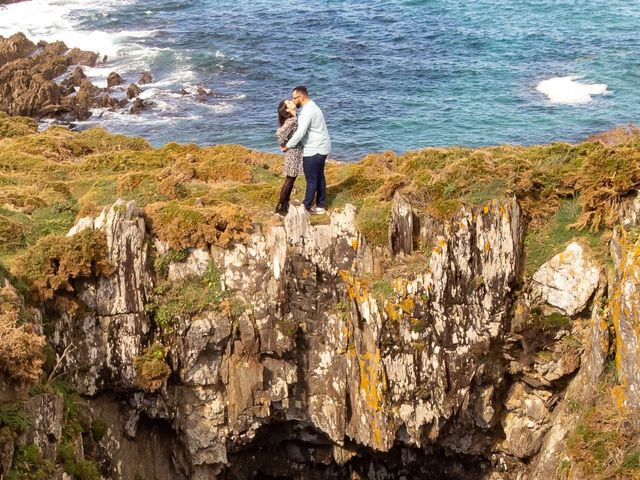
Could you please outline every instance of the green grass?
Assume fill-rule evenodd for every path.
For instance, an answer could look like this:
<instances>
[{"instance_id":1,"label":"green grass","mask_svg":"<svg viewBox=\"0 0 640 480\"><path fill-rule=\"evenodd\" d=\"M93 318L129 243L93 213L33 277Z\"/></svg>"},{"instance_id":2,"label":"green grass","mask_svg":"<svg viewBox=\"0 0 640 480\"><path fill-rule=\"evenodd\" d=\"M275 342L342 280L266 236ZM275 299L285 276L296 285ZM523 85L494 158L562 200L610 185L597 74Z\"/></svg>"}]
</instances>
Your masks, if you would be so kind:
<instances>
[{"instance_id":1,"label":"green grass","mask_svg":"<svg viewBox=\"0 0 640 480\"><path fill-rule=\"evenodd\" d=\"M385 279L381 279L376 281L372 283L371 288L371 293L373 297L377 300L380 306L382 306L385 300L389 300L395 297L395 292L392 287L389 281Z\"/></svg>"},{"instance_id":2,"label":"green grass","mask_svg":"<svg viewBox=\"0 0 640 480\"><path fill-rule=\"evenodd\" d=\"M163 281L155 290L155 298L146 307L147 312L151 313L156 323L165 331L170 331L175 323L182 318L190 317L199 313L208 308L216 308L225 297L225 293L222 291L219 272L214 265L210 265L202 277L196 276L191 276L176 282Z\"/></svg>"},{"instance_id":3,"label":"green grass","mask_svg":"<svg viewBox=\"0 0 640 480\"><path fill-rule=\"evenodd\" d=\"M31 425L31 421L27 416L23 410L21 404L17 402L9 403L8 404L0 405L0 427L5 426L9 428L14 432L19 433L25 432Z\"/></svg>"},{"instance_id":4,"label":"green grass","mask_svg":"<svg viewBox=\"0 0 640 480\"><path fill-rule=\"evenodd\" d=\"M563 251L572 240L578 240L589 246L599 258L605 258L607 254L607 245L602 239L602 235L589 230L579 230L572 226L577 222L582 210L579 199L575 198L563 199L556 213L542 226L538 228L531 228L526 232L524 245L525 251L525 272L531 276L544 263L549 260L555 255Z\"/></svg>"},{"instance_id":5,"label":"green grass","mask_svg":"<svg viewBox=\"0 0 640 480\"><path fill-rule=\"evenodd\" d=\"M54 472L54 467L53 462L44 459L36 445L24 445L18 444L14 453L13 464L11 469L6 476L6 480L48 480Z\"/></svg>"}]
</instances>

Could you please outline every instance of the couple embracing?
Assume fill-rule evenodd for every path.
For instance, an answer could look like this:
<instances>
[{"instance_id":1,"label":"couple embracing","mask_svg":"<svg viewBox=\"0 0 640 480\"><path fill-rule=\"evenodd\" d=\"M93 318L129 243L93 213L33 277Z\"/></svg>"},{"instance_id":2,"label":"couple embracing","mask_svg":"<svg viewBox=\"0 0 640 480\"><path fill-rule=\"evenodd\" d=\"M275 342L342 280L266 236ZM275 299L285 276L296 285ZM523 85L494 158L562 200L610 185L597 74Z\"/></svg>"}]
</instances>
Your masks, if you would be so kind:
<instances>
[{"instance_id":1,"label":"couple embracing","mask_svg":"<svg viewBox=\"0 0 640 480\"><path fill-rule=\"evenodd\" d=\"M304 172L306 183L306 191L303 203L307 211L312 214L326 214L326 184L324 172L326 159L331 150L331 143L323 113L313 100L309 97L307 88L303 86L296 86L292 92L292 99L282 101L278 107L278 115L279 127L276 133L276 139L285 155L284 173L286 177L281 189L280 196L276 210L279 215L285 216L288 211L291 192L297 176ZM296 108L300 108L299 114Z\"/></svg>"}]
</instances>

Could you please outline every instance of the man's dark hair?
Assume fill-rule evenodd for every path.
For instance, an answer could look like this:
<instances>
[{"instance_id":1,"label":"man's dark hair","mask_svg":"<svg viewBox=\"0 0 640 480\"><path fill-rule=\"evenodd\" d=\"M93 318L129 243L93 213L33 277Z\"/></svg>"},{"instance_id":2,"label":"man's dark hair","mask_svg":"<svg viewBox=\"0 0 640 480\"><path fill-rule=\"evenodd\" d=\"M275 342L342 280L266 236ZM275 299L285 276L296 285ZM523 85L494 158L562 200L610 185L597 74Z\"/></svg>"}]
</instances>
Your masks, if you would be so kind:
<instances>
[{"instance_id":1,"label":"man's dark hair","mask_svg":"<svg viewBox=\"0 0 640 480\"><path fill-rule=\"evenodd\" d=\"M302 95L308 96L308 91L306 87L301 85L302 86L297 86L291 91L299 91L297 92L304 94Z\"/></svg>"}]
</instances>

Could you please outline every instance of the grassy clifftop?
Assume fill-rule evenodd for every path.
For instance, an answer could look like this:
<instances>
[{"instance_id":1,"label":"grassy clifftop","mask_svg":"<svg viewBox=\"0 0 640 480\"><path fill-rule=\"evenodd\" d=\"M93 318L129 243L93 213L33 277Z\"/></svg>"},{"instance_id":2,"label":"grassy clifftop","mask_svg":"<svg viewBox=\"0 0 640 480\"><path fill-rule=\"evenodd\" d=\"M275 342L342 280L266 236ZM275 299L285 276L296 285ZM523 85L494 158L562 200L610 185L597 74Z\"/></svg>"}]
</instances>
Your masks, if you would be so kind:
<instances>
[{"instance_id":1,"label":"grassy clifftop","mask_svg":"<svg viewBox=\"0 0 640 480\"><path fill-rule=\"evenodd\" d=\"M144 210L154 233L178 248L209 243L225 244L243 237L253 222L278 222L271 212L278 196L282 173L282 157L233 145L202 147L172 143L156 150L143 139L118 135L96 128L77 133L57 125L40 134L30 119L0 115L0 260L9 263L19 253L48 234L64 234L80 216L95 213L118 198L135 199ZM512 194L520 200L535 241L529 246L534 255L546 255L555 242L565 241L580 229L597 230L612 225L620 198L640 185L640 141L638 135L622 133L605 138L606 142L594 141L574 145L563 143L531 147L503 146L476 149L460 148L431 148L399 155L390 152L368 155L356 164L327 164L328 195L331 208L339 208L349 201L358 207L358 221L364 234L374 244L385 244L392 194L401 188L417 211L441 218L451 215L463 204L482 204ZM304 180L300 178L294 196L300 199L304 190Z\"/></svg>"}]
</instances>

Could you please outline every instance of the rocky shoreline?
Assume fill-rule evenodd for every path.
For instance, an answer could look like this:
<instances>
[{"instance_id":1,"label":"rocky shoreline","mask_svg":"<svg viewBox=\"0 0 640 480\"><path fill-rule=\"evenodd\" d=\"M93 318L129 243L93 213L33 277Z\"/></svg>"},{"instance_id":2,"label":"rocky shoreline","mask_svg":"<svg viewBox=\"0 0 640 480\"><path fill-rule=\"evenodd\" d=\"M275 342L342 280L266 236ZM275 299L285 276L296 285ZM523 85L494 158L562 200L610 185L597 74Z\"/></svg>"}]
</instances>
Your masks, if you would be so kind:
<instances>
[{"instance_id":1,"label":"rocky shoreline","mask_svg":"<svg viewBox=\"0 0 640 480\"><path fill-rule=\"evenodd\" d=\"M63 123L68 123L78 120L85 120L92 116L91 109L97 108L127 111L133 114L138 113L149 106L149 102L142 100L139 96L141 92L139 85L152 82L150 72L142 72L137 82L126 85L124 79L114 71L108 76L106 88L100 88L89 82L82 68L105 64L106 58L99 59L97 53L81 50L77 48L70 49L62 42L49 43L42 41L35 44L20 32L8 38L0 37L0 110L11 115L27 116L36 119L54 119Z\"/></svg>"}]
</instances>

